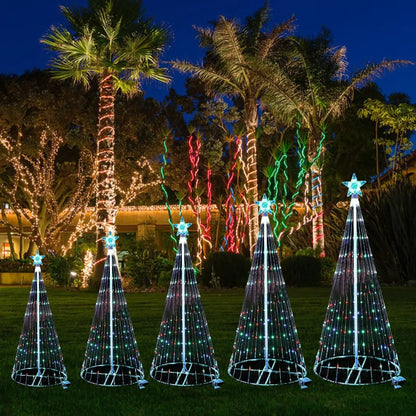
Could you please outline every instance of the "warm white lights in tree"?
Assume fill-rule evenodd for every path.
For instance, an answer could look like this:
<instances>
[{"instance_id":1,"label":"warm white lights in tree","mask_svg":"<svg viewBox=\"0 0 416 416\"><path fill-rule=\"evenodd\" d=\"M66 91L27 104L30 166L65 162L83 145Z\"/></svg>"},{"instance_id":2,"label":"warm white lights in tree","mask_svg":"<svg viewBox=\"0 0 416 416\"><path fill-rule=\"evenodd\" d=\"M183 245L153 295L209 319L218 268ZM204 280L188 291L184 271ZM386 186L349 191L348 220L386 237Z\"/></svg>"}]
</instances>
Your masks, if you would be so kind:
<instances>
[{"instance_id":1,"label":"warm white lights in tree","mask_svg":"<svg viewBox=\"0 0 416 416\"><path fill-rule=\"evenodd\" d=\"M88 280L92 274L93 273L94 261L94 256L90 249L85 252L85 253L83 261L84 263L84 267L82 271L81 272L81 287L83 288L87 288L88 286Z\"/></svg>"},{"instance_id":2,"label":"warm white lights in tree","mask_svg":"<svg viewBox=\"0 0 416 416\"><path fill-rule=\"evenodd\" d=\"M90 184L91 170L91 164L87 152L82 153L78 165L78 170L70 169L68 165L60 166L61 170L66 169L70 170L57 173L57 157L63 143L63 139L50 129L46 129L41 135L38 146L32 154L24 150L19 138L16 142L0 134L0 144L9 154L7 161L10 167L10 182L4 181L0 184L0 192L10 201L11 209L31 224L29 233L0 218L0 224L8 225L13 233L27 237L45 252L49 250L60 255L60 235L62 231L66 230L77 215L84 212L92 195L93 188ZM76 177L75 181L72 176Z\"/></svg>"}]
</instances>

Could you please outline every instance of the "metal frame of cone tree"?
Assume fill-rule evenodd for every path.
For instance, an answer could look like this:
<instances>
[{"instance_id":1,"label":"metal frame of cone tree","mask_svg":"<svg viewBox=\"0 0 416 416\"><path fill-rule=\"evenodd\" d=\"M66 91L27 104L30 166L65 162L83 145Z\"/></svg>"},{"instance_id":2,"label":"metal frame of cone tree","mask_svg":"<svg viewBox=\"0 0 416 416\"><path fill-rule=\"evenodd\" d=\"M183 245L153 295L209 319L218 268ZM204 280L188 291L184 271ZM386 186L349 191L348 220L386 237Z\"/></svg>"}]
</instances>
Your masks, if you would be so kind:
<instances>
[{"instance_id":1,"label":"metal frame of cone tree","mask_svg":"<svg viewBox=\"0 0 416 416\"><path fill-rule=\"evenodd\" d=\"M358 198L362 194L360 188L366 181L357 181L354 173L351 182L343 182L348 188L347 196L351 196L351 201L330 297L314 367L314 372L323 379L339 384L354 385L365 385L382 383L391 381L395 388L400 388L405 380L400 374L400 367L384 302Z\"/></svg>"},{"instance_id":2,"label":"metal frame of cone tree","mask_svg":"<svg viewBox=\"0 0 416 416\"><path fill-rule=\"evenodd\" d=\"M95 312L86 349L85 356L80 375L86 381L93 384L112 387L136 384L143 389L147 382L144 378L144 373L131 320L128 310L117 263L115 242L118 237L113 235L111 231L104 239L108 250L99 292L95 308Z\"/></svg>"},{"instance_id":3,"label":"metal frame of cone tree","mask_svg":"<svg viewBox=\"0 0 416 416\"><path fill-rule=\"evenodd\" d=\"M245 383L263 386L281 385L298 382L301 388L306 388L311 380L306 377L307 372L288 295L286 290L268 214L272 213L271 206L274 202L267 199L265 195L261 201L256 202L259 207L259 212L262 216L260 228L245 293L245 297L237 329L228 371L229 375L237 380Z\"/></svg>"},{"instance_id":4,"label":"metal frame of cone tree","mask_svg":"<svg viewBox=\"0 0 416 416\"><path fill-rule=\"evenodd\" d=\"M59 385L66 389L69 384L60 346L51 311L47 294L42 276L41 270L42 260L44 256L37 252L35 256L31 256L35 269L34 276L28 302L11 377L16 383L33 387L43 387Z\"/></svg>"},{"instance_id":5,"label":"metal frame of cone tree","mask_svg":"<svg viewBox=\"0 0 416 416\"><path fill-rule=\"evenodd\" d=\"M162 383L178 386L192 386L212 383L215 389L223 383L219 376L219 372L205 314L203 308L187 243L188 227L192 224L186 224L182 217L180 223L175 225L178 229L178 234L180 238L170 285L166 299L164 312L156 344L155 353L150 372L151 377Z\"/></svg>"}]
</instances>

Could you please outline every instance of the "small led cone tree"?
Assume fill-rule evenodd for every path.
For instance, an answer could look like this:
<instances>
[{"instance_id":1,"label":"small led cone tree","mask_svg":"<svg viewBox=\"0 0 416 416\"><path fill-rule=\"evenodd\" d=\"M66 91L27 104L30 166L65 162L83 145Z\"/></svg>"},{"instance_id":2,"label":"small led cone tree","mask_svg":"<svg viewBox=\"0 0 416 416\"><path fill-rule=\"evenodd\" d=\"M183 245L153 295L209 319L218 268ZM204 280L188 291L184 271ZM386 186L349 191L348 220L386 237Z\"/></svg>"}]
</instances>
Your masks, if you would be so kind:
<instances>
[{"instance_id":1,"label":"small led cone tree","mask_svg":"<svg viewBox=\"0 0 416 416\"><path fill-rule=\"evenodd\" d=\"M136 340L124 293L117 263L115 242L118 237L112 235L111 230L107 237L103 238L108 250L93 320L87 344L84 360L81 371L81 377L86 381L93 384L104 386L118 386L136 384L142 389L148 382L143 379L144 375Z\"/></svg>"},{"instance_id":2,"label":"small led cone tree","mask_svg":"<svg viewBox=\"0 0 416 416\"><path fill-rule=\"evenodd\" d=\"M53 319L41 271L42 259L44 256L37 252L35 256L31 256L35 269L33 280L23 324L11 377L16 382L20 384L35 387L43 387L57 385L61 384L64 389L68 387L67 375L58 338Z\"/></svg>"},{"instance_id":3,"label":"small led cone tree","mask_svg":"<svg viewBox=\"0 0 416 416\"><path fill-rule=\"evenodd\" d=\"M259 212L262 216L260 229L245 293L245 297L238 325L228 371L231 376L241 382L258 385L278 385L298 382L302 388L306 388L310 380L306 375L306 369L289 299L287 293L269 220L268 214L272 213L271 206L274 202L263 196L262 200L258 202Z\"/></svg>"},{"instance_id":4,"label":"small led cone tree","mask_svg":"<svg viewBox=\"0 0 416 416\"><path fill-rule=\"evenodd\" d=\"M166 299L164 312L156 345L154 357L150 373L151 377L162 383L180 386L191 386L212 383L216 389L223 383L219 376L219 372L207 323L201 300L187 243L188 227L192 224L186 224L182 217L180 223L175 225L178 229L177 233L180 237L179 244L169 289Z\"/></svg>"},{"instance_id":5,"label":"small led cone tree","mask_svg":"<svg viewBox=\"0 0 416 416\"><path fill-rule=\"evenodd\" d=\"M351 385L361 385L381 383L391 381L396 389L406 380L400 376L400 367L388 318L370 247L358 198L362 194L360 188L366 181L358 181L354 173L350 182L343 182L348 188L347 196L351 196L351 201L330 297L314 367L314 372L324 379L335 383Z\"/></svg>"}]
</instances>

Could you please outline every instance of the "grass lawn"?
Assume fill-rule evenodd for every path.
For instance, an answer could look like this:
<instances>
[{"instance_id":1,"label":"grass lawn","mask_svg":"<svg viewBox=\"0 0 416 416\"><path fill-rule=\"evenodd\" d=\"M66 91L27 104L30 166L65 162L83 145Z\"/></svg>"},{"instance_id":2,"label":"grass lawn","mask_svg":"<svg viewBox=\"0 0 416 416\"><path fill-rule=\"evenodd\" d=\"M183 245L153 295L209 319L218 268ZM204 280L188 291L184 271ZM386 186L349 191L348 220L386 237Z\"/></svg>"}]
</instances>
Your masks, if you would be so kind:
<instances>
[{"instance_id":1,"label":"grass lawn","mask_svg":"<svg viewBox=\"0 0 416 416\"><path fill-rule=\"evenodd\" d=\"M360 415L416 415L416 288L382 288L403 374L408 380L402 389L396 391L390 383L380 385L359 387L337 385L322 380L315 376L312 369L328 300L331 288L289 288L288 290L311 383L307 390L301 390L297 384L277 387L262 387L247 385L236 381L228 376L227 368L244 294L243 290L236 290L201 294L224 386L216 391L210 386L182 388L163 385L150 378L149 372L164 306L165 294L155 293L127 294L127 300L147 379L150 383L144 391L135 386L112 388L99 387L87 383L80 379L79 375L93 314L96 297L95 293L49 289L48 294L71 386L65 391L61 387L41 388L31 388L17 385L10 378L30 287L17 288L0 287L0 416L26 415L37 416L151 415L256 415L260 416L273 415Z\"/></svg>"}]
</instances>

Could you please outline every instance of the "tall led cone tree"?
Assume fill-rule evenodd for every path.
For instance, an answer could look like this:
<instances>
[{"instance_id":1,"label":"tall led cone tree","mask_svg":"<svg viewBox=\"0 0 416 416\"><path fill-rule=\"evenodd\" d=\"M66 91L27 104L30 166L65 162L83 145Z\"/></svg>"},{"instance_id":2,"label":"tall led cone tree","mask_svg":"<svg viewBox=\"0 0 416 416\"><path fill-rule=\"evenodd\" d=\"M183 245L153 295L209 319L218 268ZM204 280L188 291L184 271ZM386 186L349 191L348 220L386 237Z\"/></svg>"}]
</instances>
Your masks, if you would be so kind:
<instances>
[{"instance_id":1,"label":"tall led cone tree","mask_svg":"<svg viewBox=\"0 0 416 416\"><path fill-rule=\"evenodd\" d=\"M215 96L221 95L233 99L238 98L242 103L241 118L245 125L247 138L246 155L246 171L243 176L247 178L247 197L250 203L249 218L249 244L251 256L253 254L259 227L257 208L254 202L258 200L257 141L256 132L259 125L259 107L264 95L266 82L258 78L249 67L254 62L260 67L268 61L276 57L278 49L287 33L293 30L293 18L274 27L268 32L263 31L269 19L269 7L267 3L264 7L259 10L252 16L247 18L245 26L241 26L235 21L220 16L213 29L198 28L201 46L207 49L206 58L203 65L199 66L184 62L174 62L173 66L179 70L189 72L202 81L207 92Z\"/></svg>"},{"instance_id":2,"label":"tall led cone tree","mask_svg":"<svg viewBox=\"0 0 416 416\"><path fill-rule=\"evenodd\" d=\"M104 239L108 251L94 315L80 376L86 381L90 383L105 386L117 386L128 385L137 383L142 388L147 382L143 379L144 375L136 340L125 297L119 272L116 255L115 241L118 237L113 236L111 232Z\"/></svg>"},{"instance_id":3,"label":"tall led cone tree","mask_svg":"<svg viewBox=\"0 0 416 416\"><path fill-rule=\"evenodd\" d=\"M219 371L215 357L207 322L203 308L187 243L188 227L192 224L186 224L182 218L180 223L176 225L180 239L169 289L166 300L164 313L155 349L155 354L150 373L151 377L160 382L178 386L191 386L212 383L216 389L223 383L219 378Z\"/></svg>"},{"instance_id":4,"label":"tall led cone tree","mask_svg":"<svg viewBox=\"0 0 416 416\"><path fill-rule=\"evenodd\" d=\"M35 270L33 280L23 324L11 377L16 382L20 384L35 387L43 387L61 384L64 389L69 384L60 346L51 311L46 290L42 276L41 269L43 255L37 254L31 258L34 260Z\"/></svg>"},{"instance_id":5,"label":"tall led cone tree","mask_svg":"<svg viewBox=\"0 0 416 416\"><path fill-rule=\"evenodd\" d=\"M97 287L102 273L102 266L104 258L104 247L101 239L110 231L114 231L115 218L117 209L116 204L114 166L115 117L114 108L115 96L118 91L130 95L140 92L140 82L144 77L165 82L169 80L164 69L158 67L158 58L167 42L167 33L165 29L151 24L149 19L144 18L140 0L88 0L88 8L77 8L61 7L62 12L68 23L69 30L63 27L52 27L51 32L43 38L42 42L59 55L52 62L52 73L55 78L73 80L89 87L93 79L99 79L99 100L96 169L96 180L97 186L96 197L97 263L94 280Z\"/></svg>"},{"instance_id":6,"label":"tall led cone tree","mask_svg":"<svg viewBox=\"0 0 416 416\"><path fill-rule=\"evenodd\" d=\"M263 196L262 200L258 202L262 216L259 234L245 293L245 297L236 334L228 371L231 376L239 381L250 384L263 385L278 385L298 382L303 389L311 381L306 376L306 368L290 304L277 254L276 247L268 216L271 212L271 206L274 202Z\"/></svg>"},{"instance_id":7,"label":"tall led cone tree","mask_svg":"<svg viewBox=\"0 0 416 416\"><path fill-rule=\"evenodd\" d=\"M375 384L391 381L397 389L404 380L400 375L400 367L380 286L358 199L361 192L360 187L366 182L357 180L354 173L351 181L343 183L349 187L348 196L351 195L351 201L337 266L334 276L333 284L314 367L314 371L318 376L335 383L353 385Z\"/></svg>"}]
</instances>

